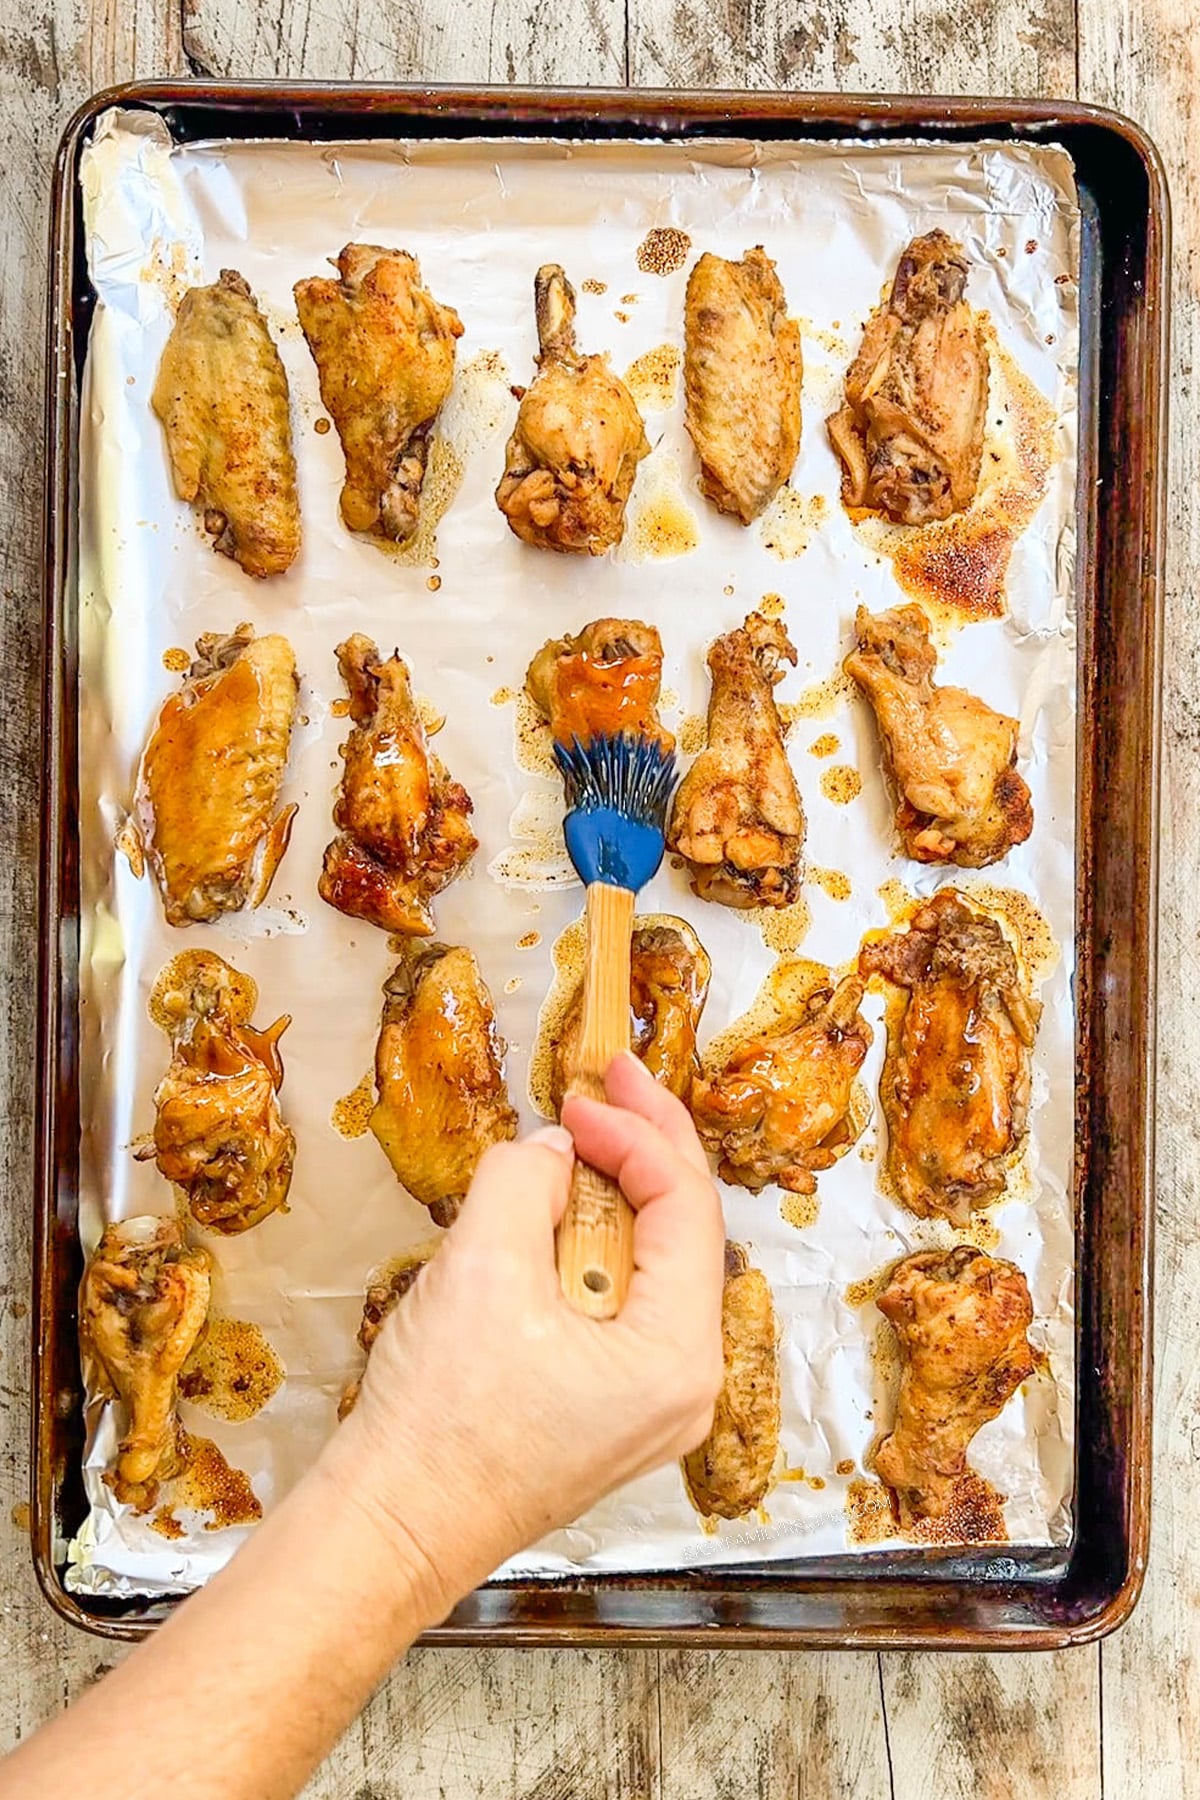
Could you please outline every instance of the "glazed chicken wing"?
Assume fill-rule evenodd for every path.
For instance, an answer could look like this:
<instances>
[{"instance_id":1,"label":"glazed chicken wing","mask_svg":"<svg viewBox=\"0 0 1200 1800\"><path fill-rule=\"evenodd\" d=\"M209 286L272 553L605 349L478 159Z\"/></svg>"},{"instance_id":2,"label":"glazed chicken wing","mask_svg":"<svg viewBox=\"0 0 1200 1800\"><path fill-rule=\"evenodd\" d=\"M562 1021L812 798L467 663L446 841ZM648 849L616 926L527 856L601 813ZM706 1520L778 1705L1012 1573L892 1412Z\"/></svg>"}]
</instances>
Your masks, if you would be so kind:
<instances>
[{"instance_id":1,"label":"glazed chicken wing","mask_svg":"<svg viewBox=\"0 0 1200 1800\"><path fill-rule=\"evenodd\" d=\"M1030 997L1025 977L997 919L974 909L955 889L942 889L915 913L909 929L863 945L859 966L863 974L879 973L903 991L900 1003L890 1011L887 1049L879 1093L888 1129L887 1169L898 1200L918 1216L943 1216L960 1225L1005 1192L1007 1168L1025 1135L1030 1098L1031 1054L1041 1007Z\"/></svg>"},{"instance_id":2,"label":"glazed chicken wing","mask_svg":"<svg viewBox=\"0 0 1200 1800\"><path fill-rule=\"evenodd\" d=\"M350 242L334 263L340 279L312 278L298 282L293 290L300 322L317 366L322 400L337 429L346 462L340 509L346 528L403 544L415 533L432 429L453 383L456 343L464 328L455 310L437 302L423 285L417 259L402 251Z\"/></svg>"},{"instance_id":3,"label":"glazed chicken wing","mask_svg":"<svg viewBox=\"0 0 1200 1800\"><path fill-rule=\"evenodd\" d=\"M853 1082L871 1044L872 1032L859 1011L864 986L857 977L848 977L836 989L820 988L809 996L802 1018L753 1035L738 1045L719 1071L696 1080L690 1106L704 1146L719 1157L720 1178L756 1193L772 1181L799 1194L815 1192L815 1172L830 1167L853 1139L850 1111Z\"/></svg>"},{"instance_id":4,"label":"glazed chicken wing","mask_svg":"<svg viewBox=\"0 0 1200 1800\"><path fill-rule=\"evenodd\" d=\"M970 506L978 485L988 393L988 358L980 320L963 297L969 266L960 247L939 229L912 241L901 257L889 299L868 319L861 348L845 379L845 405L827 421L831 442L843 465L843 501L848 507L875 510L898 524L919 525L946 518Z\"/></svg>"},{"instance_id":5,"label":"glazed chicken wing","mask_svg":"<svg viewBox=\"0 0 1200 1800\"><path fill-rule=\"evenodd\" d=\"M587 625L578 635L548 641L529 664L525 687L538 710L548 722L555 741L570 746L575 739L586 745L594 736L627 733L657 740L666 752L674 748L674 739L660 723L657 708L661 685L663 654L658 630L637 621L606 618Z\"/></svg>"},{"instance_id":6,"label":"glazed chicken wing","mask_svg":"<svg viewBox=\"0 0 1200 1800\"><path fill-rule=\"evenodd\" d=\"M262 578L283 573L294 560L300 545L300 514L290 430L288 385L280 357L249 287L238 272L223 269L217 284L190 289L185 295L160 364L150 403L165 429L174 488L178 498L200 507L215 549L234 559L247 574Z\"/></svg>"},{"instance_id":7,"label":"glazed chicken wing","mask_svg":"<svg viewBox=\"0 0 1200 1800\"><path fill-rule=\"evenodd\" d=\"M176 1413L177 1376L205 1326L209 1304L211 1259L203 1249L189 1249L174 1218L138 1217L107 1225L85 1272L80 1299L80 1337L83 1350L95 1358L105 1391L119 1401L125 1411L127 1428L120 1442L115 1468L105 1477L119 1500L145 1512L154 1504L160 1482L179 1472L186 1452Z\"/></svg>"},{"instance_id":8,"label":"glazed chicken wing","mask_svg":"<svg viewBox=\"0 0 1200 1800\"><path fill-rule=\"evenodd\" d=\"M295 1156L295 1137L282 1118L278 1096L284 1074L278 1044L291 1019L285 1014L262 1032L249 1025L256 990L211 952L184 983L184 1007L174 1010L172 1060L155 1093L156 1118L153 1140L138 1156L153 1156L162 1175L184 1189L193 1218L205 1228L226 1236L243 1232L286 1205Z\"/></svg>"},{"instance_id":9,"label":"glazed chicken wing","mask_svg":"<svg viewBox=\"0 0 1200 1800\"><path fill-rule=\"evenodd\" d=\"M966 1469L966 1450L982 1425L998 1415L1015 1391L1033 1372L1036 1364L1026 1334L1034 1313L1025 1277L1015 1265L966 1246L913 1254L897 1264L877 1304L896 1332L903 1366L893 1428L874 1454L875 1473L895 1492L902 1521L941 1517L951 1505L957 1484Z\"/></svg>"},{"instance_id":10,"label":"glazed chicken wing","mask_svg":"<svg viewBox=\"0 0 1200 1800\"><path fill-rule=\"evenodd\" d=\"M641 416L625 384L610 367L606 356L580 354L575 344L575 294L561 266L544 265L535 279L535 306L539 341L538 374L523 397L507 448L505 471L496 491L496 500L515 534L528 544L562 552L602 553L622 541L627 503L639 461L650 452Z\"/></svg>"},{"instance_id":11,"label":"glazed chicken wing","mask_svg":"<svg viewBox=\"0 0 1200 1800\"><path fill-rule=\"evenodd\" d=\"M682 1460L683 1477L691 1502L704 1517L740 1518L760 1505L770 1485L778 1452L780 1425L780 1398L776 1319L769 1285L760 1271L751 1267L743 1247L727 1242L722 1311L722 1334L725 1372L710 1433L703 1443Z\"/></svg>"},{"instance_id":12,"label":"glazed chicken wing","mask_svg":"<svg viewBox=\"0 0 1200 1800\"><path fill-rule=\"evenodd\" d=\"M919 861L981 868L1002 858L1012 846L1029 838L1033 822L1029 790L1016 768L1018 720L999 713L962 688L935 686L936 652L930 640L929 623L921 607L909 605L873 616L860 606L856 615L856 646L844 666L872 705L883 742L885 765L898 795L897 824L907 854Z\"/></svg>"},{"instance_id":13,"label":"glazed chicken wing","mask_svg":"<svg viewBox=\"0 0 1200 1800\"><path fill-rule=\"evenodd\" d=\"M364 1354L368 1358L386 1320L413 1286L422 1269L437 1250L437 1241L423 1244L395 1259L371 1281L366 1292L362 1319L357 1337ZM338 1418L343 1421L356 1405L362 1382L361 1375L348 1385L339 1401Z\"/></svg>"},{"instance_id":14,"label":"glazed chicken wing","mask_svg":"<svg viewBox=\"0 0 1200 1800\"><path fill-rule=\"evenodd\" d=\"M505 1047L497 1032L491 998L470 950L431 943L410 945L385 986L385 1004L376 1055L377 1103L369 1124L400 1181L442 1227L453 1223L482 1153L493 1143L514 1138L518 1116L510 1103L502 1067Z\"/></svg>"},{"instance_id":15,"label":"glazed chicken wing","mask_svg":"<svg viewBox=\"0 0 1200 1800\"><path fill-rule=\"evenodd\" d=\"M478 846L469 824L473 802L431 751L411 691L409 673L398 652L383 662L372 640L357 633L337 648L339 667L349 690L353 730L342 750L345 771L333 818L341 833L327 848L319 883L321 897L347 915L361 917L389 932L427 937L434 930L430 901L464 869Z\"/></svg>"},{"instance_id":16,"label":"glazed chicken wing","mask_svg":"<svg viewBox=\"0 0 1200 1800\"><path fill-rule=\"evenodd\" d=\"M799 894L805 822L796 782L784 747L782 728L773 693L782 661L796 662L796 652L782 623L752 612L740 628L717 639L707 655L712 681L706 748L701 751L677 790L667 837L668 846L690 865L693 890L702 897L736 908L788 905Z\"/></svg>"},{"instance_id":17,"label":"glazed chicken wing","mask_svg":"<svg viewBox=\"0 0 1200 1800\"><path fill-rule=\"evenodd\" d=\"M630 1046L660 1083L686 1102L700 1069L696 1046L697 1029L706 999L711 971L710 961L691 928L681 919L669 924L635 924L631 943ZM560 1023L553 1049L551 1099L557 1114L569 1086L582 1024L582 979Z\"/></svg>"},{"instance_id":18,"label":"glazed chicken wing","mask_svg":"<svg viewBox=\"0 0 1200 1800\"><path fill-rule=\"evenodd\" d=\"M296 704L297 682L294 655L286 639L276 635L255 638L252 627L242 626L229 638L209 634L197 640L197 657L181 688L165 701L142 759L134 815L163 896L165 916L172 925L211 921L224 912L258 906L266 896L288 841L296 806L277 812Z\"/></svg>"},{"instance_id":19,"label":"glazed chicken wing","mask_svg":"<svg viewBox=\"0 0 1200 1800\"><path fill-rule=\"evenodd\" d=\"M685 357L686 425L701 462L701 489L717 508L748 525L763 511L792 472L800 443L802 358L799 327L787 315L785 296L772 260L758 247L747 251L739 263L708 253L701 256L688 279L685 312Z\"/></svg>"}]
</instances>

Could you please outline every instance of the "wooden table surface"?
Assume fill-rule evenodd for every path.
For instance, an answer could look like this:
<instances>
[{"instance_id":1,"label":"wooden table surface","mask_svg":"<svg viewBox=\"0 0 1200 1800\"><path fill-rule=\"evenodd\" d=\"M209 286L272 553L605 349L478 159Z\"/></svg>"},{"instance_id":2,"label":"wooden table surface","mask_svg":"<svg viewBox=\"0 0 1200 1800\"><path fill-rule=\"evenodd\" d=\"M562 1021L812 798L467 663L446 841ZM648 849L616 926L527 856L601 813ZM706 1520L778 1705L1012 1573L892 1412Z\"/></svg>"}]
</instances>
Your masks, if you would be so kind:
<instances>
[{"instance_id":1,"label":"wooden table surface","mask_svg":"<svg viewBox=\"0 0 1200 1800\"><path fill-rule=\"evenodd\" d=\"M557 0L50 0L45 14L10 3L0 30L0 835L0 975L5 1151L0 1169L0 1545L0 1745L21 1739L101 1673L115 1653L56 1621L35 1590L26 1535L32 1075L33 1071L41 391L48 183L55 142L72 109L95 89L137 77L172 76L769 87L1078 97L1124 110L1148 127L1166 158L1175 208L1172 467L1166 619L1154 1537L1146 1593L1130 1624L1102 1646L1054 1655L975 1656L686 1652L418 1652L396 1671L307 1791L327 1800L923 1800L1171 1800L1200 1794L1200 1455L1200 1012L1191 983L1200 979L1200 432L1192 410L1200 250L1200 41L1189 0Z\"/></svg>"}]
</instances>

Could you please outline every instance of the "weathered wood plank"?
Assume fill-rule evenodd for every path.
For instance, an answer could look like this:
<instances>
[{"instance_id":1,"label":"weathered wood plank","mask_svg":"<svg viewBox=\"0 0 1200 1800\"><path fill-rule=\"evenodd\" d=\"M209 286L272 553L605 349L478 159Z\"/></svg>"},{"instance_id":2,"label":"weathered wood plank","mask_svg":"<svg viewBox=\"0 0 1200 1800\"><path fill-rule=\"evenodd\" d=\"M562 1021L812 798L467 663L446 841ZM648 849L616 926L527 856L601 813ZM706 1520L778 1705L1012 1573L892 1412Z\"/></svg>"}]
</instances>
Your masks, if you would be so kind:
<instances>
[{"instance_id":1,"label":"weathered wood plank","mask_svg":"<svg viewBox=\"0 0 1200 1800\"><path fill-rule=\"evenodd\" d=\"M802 7L781 0L629 0L629 80L636 85L763 87L929 93L1067 94L1074 91L1074 10L1072 0L893 0L856 4L854 0L818 0Z\"/></svg>"},{"instance_id":2,"label":"weathered wood plank","mask_svg":"<svg viewBox=\"0 0 1200 1800\"><path fill-rule=\"evenodd\" d=\"M1165 159L1174 207L1172 415L1164 685L1160 1028L1158 1072L1158 1181L1153 1553L1144 1597L1129 1626L1102 1647L1105 1797L1112 1800L1162 1794L1176 1800L1200 1797L1200 1582L1195 1549L1200 1526L1200 1374L1194 1324L1200 1305L1200 1023L1192 996L1200 966L1196 897L1200 876L1200 654L1197 649L1200 614L1200 421L1197 417L1196 363L1200 350L1200 117L1196 109L1200 56L1192 8L1172 0L1080 0L1080 95L1129 113L1148 127Z\"/></svg>"},{"instance_id":3,"label":"weathered wood plank","mask_svg":"<svg viewBox=\"0 0 1200 1800\"><path fill-rule=\"evenodd\" d=\"M267 8L252 0L182 0L184 44L193 72L222 77L289 76L329 79L585 84L621 83L625 70L625 26L622 0L579 0L579 5L554 5L548 0L478 0L473 4L429 4L424 0L301 0Z\"/></svg>"}]
</instances>

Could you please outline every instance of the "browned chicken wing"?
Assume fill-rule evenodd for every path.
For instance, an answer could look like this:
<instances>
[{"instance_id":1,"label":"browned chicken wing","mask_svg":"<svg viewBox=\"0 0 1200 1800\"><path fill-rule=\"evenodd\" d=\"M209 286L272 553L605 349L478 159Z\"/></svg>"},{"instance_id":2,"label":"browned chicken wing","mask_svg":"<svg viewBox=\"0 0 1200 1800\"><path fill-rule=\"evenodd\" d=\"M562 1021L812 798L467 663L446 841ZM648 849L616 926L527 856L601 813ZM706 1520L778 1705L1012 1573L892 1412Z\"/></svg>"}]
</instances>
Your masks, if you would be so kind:
<instances>
[{"instance_id":1,"label":"browned chicken wing","mask_svg":"<svg viewBox=\"0 0 1200 1800\"><path fill-rule=\"evenodd\" d=\"M400 1181L442 1227L453 1223L482 1153L494 1143L514 1138L519 1120L509 1100L503 1072L504 1045L497 1032L491 998L470 950L431 943L410 945L384 988L385 1003L376 1056L377 1103L369 1124Z\"/></svg>"},{"instance_id":2,"label":"browned chicken wing","mask_svg":"<svg viewBox=\"0 0 1200 1800\"><path fill-rule=\"evenodd\" d=\"M280 357L247 282L234 270L222 270L217 284L190 289L185 295L159 367L151 403L165 430L174 488L178 498L200 507L215 549L235 560L246 573L259 578L280 574L292 564L300 545L300 514L290 428L288 384Z\"/></svg>"},{"instance_id":3,"label":"browned chicken wing","mask_svg":"<svg viewBox=\"0 0 1200 1800\"><path fill-rule=\"evenodd\" d=\"M815 1192L815 1172L829 1168L853 1139L850 1111L853 1082L871 1044L872 1032L858 1010L864 990L859 978L848 977L836 989L822 988L809 995L802 1018L756 1034L738 1045L718 1072L695 1081L690 1104L704 1146L719 1157L720 1178L756 1192L772 1181L799 1194Z\"/></svg>"},{"instance_id":4,"label":"browned chicken wing","mask_svg":"<svg viewBox=\"0 0 1200 1800\"><path fill-rule=\"evenodd\" d=\"M181 687L164 702L142 759L134 815L162 894L166 919L173 925L212 921L224 912L258 906L266 896L288 842L296 806L276 811L287 759L298 685L293 651L287 640L277 634L258 638L247 624L228 637L208 633L196 642L197 657Z\"/></svg>"},{"instance_id":5,"label":"browned chicken wing","mask_svg":"<svg viewBox=\"0 0 1200 1800\"><path fill-rule=\"evenodd\" d=\"M363 918L389 932L426 937L434 930L430 901L464 869L478 846L469 824L473 802L428 747L425 730L413 700L407 667L397 652L382 662L374 642L357 633L337 648L339 667L348 688L354 729L341 751L345 768L333 818L341 834L327 847L319 883L320 896L345 914Z\"/></svg>"},{"instance_id":6,"label":"browned chicken wing","mask_svg":"<svg viewBox=\"0 0 1200 1800\"><path fill-rule=\"evenodd\" d=\"M660 1083L686 1102L700 1069L696 1046L697 1030L706 999L712 963L689 926L680 919L673 924L635 925L631 945L630 1046ZM551 1099L557 1114L569 1085L582 1023L582 979L563 1016L552 1052Z\"/></svg>"},{"instance_id":7,"label":"browned chicken wing","mask_svg":"<svg viewBox=\"0 0 1200 1800\"><path fill-rule=\"evenodd\" d=\"M784 660L795 664L797 654L782 623L752 612L740 628L717 639L707 655L712 681L706 748L701 751L677 790L667 837L668 846L690 865L693 890L702 897L736 908L788 905L799 894L805 821L797 786L784 746L782 727L773 693Z\"/></svg>"},{"instance_id":8,"label":"browned chicken wing","mask_svg":"<svg viewBox=\"0 0 1200 1800\"><path fill-rule=\"evenodd\" d=\"M532 545L562 552L602 553L622 541L626 507L639 461L650 452L641 416L624 382L611 370L606 356L580 354L575 344L575 294L561 267L550 264L539 269L535 281L535 306L539 341L538 374L522 398L515 426L507 446L505 471L496 491L496 501L517 537Z\"/></svg>"},{"instance_id":9,"label":"browned chicken wing","mask_svg":"<svg viewBox=\"0 0 1200 1800\"><path fill-rule=\"evenodd\" d=\"M897 1264L876 1303L896 1331L903 1366L893 1428L874 1454L875 1473L895 1492L902 1522L942 1516L950 1506L959 1480L966 1469L966 1451L981 1426L999 1414L1018 1387L1034 1372L1035 1361L1026 1333L1034 1315L1026 1278L1015 1265L968 1246L913 1254Z\"/></svg>"},{"instance_id":10,"label":"browned chicken wing","mask_svg":"<svg viewBox=\"0 0 1200 1800\"><path fill-rule=\"evenodd\" d=\"M184 1189L193 1218L203 1227L226 1236L244 1232L286 1205L295 1156L295 1137L282 1119L278 1094L284 1075L278 1044L291 1019L285 1014L262 1032L249 1024L252 996L247 1006L247 983L218 957L209 953L185 986L184 1006L174 1010L172 1063L155 1091L156 1119L152 1144L136 1152L141 1159L153 1156L162 1175Z\"/></svg>"},{"instance_id":11,"label":"browned chicken wing","mask_svg":"<svg viewBox=\"0 0 1200 1800\"><path fill-rule=\"evenodd\" d=\"M209 1304L211 1259L204 1250L186 1247L177 1220L157 1217L138 1217L107 1225L84 1274L80 1300L80 1339L85 1355L94 1356L101 1377L100 1390L117 1399L125 1410L127 1428L120 1442L116 1466L105 1477L118 1499L144 1512L154 1505L160 1482L181 1471L187 1450L176 1412L177 1376L205 1326Z\"/></svg>"},{"instance_id":12,"label":"browned chicken wing","mask_svg":"<svg viewBox=\"0 0 1200 1800\"><path fill-rule=\"evenodd\" d=\"M423 285L417 259L403 251L350 242L335 261L339 279L311 278L298 282L293 290L300 322L317 366L322 400L338 431L347 467L340 508L346 528L404 544L416 530L432 429L453 383L456 343L464 328L455 310L436 301Z\"/></svg>"},{"instance_id":13,"label":"browned chicken wing","mask_svg":"<svg viewBox=\"0 0 1200 1800\"><path fill-rule=\"evenodd\" d=\"M439 1244L435 1241L421 1245L397 1258L372 1281L366 1292L362 1319L357 1337L364 1354L368 1358L386 1320L413 1286L422 1269L436 1251ZM339 1402L338 1419L343 1421L353 1409L361 1389L362 1375L347 1386Z\"/></svg>"},{"instance_id":14,"label":"browned chicken wing","mask_svg":"<svg viewBox=\"0 0 1200 1800\"><path fill-rule=\"evenodd\" d=\"M944 519L970 506L978 485L988 393L988 359L980 320L963 297L969 266L960 247L940 229L911 241L900 260L889 299L869 317L858 354L845 379L845 406L827 421L831 443L843 463L843 500L847 507L873 509L899 524L917 525Z\"/></svg>"},{"instance_id":15,"label":"browned chicken wing","mask_svg":"<svg viewBox=\"0 0 1200 1800\"><path fill-rule=\"evenodd\" d=\"M982 867L993 863L1031 835L1033 817L1028 786L1016 769L1018 720L999 713L962 688L936 686L933 680L937 659L925 613L919 606L909 605L873 616L861 606L856 613L856 647L843 665L873 707L883 744L885 766L897 793L897 825L907 854L920 862Z\"/></svg>"},{"instance_id":16,"label":"browned chicken wing","mask_svg":"<svg viewBox=\"0 0 1200 1800\"><path fill-rule=\"evenodd\" d=\"M657 709L661 685L663 654L658 630L639 621L605 618L586 625L579 634L548 641L533 659L526 674L526 689L538 710L549 723L554 740L569 746L574 740L587 744L593 737L629 732L636 736L657 739L666 751L674 748L674 738L660 723Z\"/></svg>"},{"instance_id":17,"label":"browned chicken wing","mask_svg":"<svg viewBox=\"0 0 1200 1800\"><path fill-rule=\"evenodd\" d=\"M741 1518L760 1505L770 1485L778 1452L780 1425L780 1397L776 1319L769 1285L760 1271L750 1266L744 1248L727 1242L722 1311L722 1332L725 1373L708 1438L681 1462L685 1485L692 1504L705 1517Z\"/></svg>"},{"instance_id":18,"label":"browned chicken wing","mask_svg":"<svg viewBox=\"0 0 1200 1800\"><path fill-rule=\"evenodd\" d=\"M734 263L708 252L700 257L689 276L685 309L685 355L686 425L701 462L701 489L720 511L731 514L747 526L762 512L791 474L800 444L802 359L799 327L787 315L786 299L773 262L759 246Z\"/></svg>"},{"instance_id":19,"label":"browned chicken wing","mask_svg":"<svg viewBox=\"0 0 1200 1800\"><path fill-rule=\"evenodd\" d=\"M891 1011L880 1095L888 1130L887 1168L899 1201L918 1216L943 1216L959 1225L1005 1192L1007 1168L1025 1135L1029 1107L1032 1051L1040 1011L998 920L971 907L955 889L942 889L914 915L909 929L863 945L859 958L862 974L878 973L904 991L900 1005Z\"/></svg>"}]
</instances>

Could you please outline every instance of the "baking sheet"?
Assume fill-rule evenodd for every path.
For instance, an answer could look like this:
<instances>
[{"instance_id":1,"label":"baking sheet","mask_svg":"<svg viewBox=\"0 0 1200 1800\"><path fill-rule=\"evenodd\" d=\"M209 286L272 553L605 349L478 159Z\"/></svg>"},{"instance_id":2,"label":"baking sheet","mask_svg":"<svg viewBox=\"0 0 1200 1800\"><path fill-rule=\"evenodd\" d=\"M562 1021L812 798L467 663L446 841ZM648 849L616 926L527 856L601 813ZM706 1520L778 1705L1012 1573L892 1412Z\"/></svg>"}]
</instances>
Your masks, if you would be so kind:
<instances>
[{"instance_id":1,"label":"baking sheet","mask_svg":"<svg viewBox=\"0 0 1200 1800\"><path fill-rule=\"evenodd\" d=\"M437 901L438 936L473 947L497 1002L513 1099L531 1125L526 1075L555 940L581 907L577 886L514 884L511 871L548 875L542 844L519 829L556 806L554 783L517 765L511 691L542 641L607 613L643 617L662 632L669 726L705 710L707 643L771 593L781 595L801 663L778 690L785 704L834 672L856 607L895 604L896 582L837 505L838 469L822 428L863 322L909 236L940 224L963 242L973 265L969 295L1057 415L1057 456L1046 500L1015 549L1006 616L950 635L940 672L1022 718L1022 761L1037 819L1033 837L987 877L1036 898L1058 945L1035 1056L1035 1108L1023 1197L995 1211L999 1248L1027 1273L1052 1378L1035 1380L974 1440L971 1463L1006 1495L1009 1537L1022 1545L1060 1543L1069 1535L1073 1416L1072 1315L1074 641L1072 624L1077 223L1069 158L1056 148L961 146L221 143L172 149L149 114L107 117L83 162L89 268L100 299L89 342L81 426L81 1229L89 1252L106 1218L174 1208L172 1190L128 1146L147 1129L168 1046L145 1012L154 975L179 948L212 947L258 980L262 1021L290 1011L283 1104L299 1143L290 1209L239 1238L215 1240L214 1312L259 1323L288 1369L287 1383L254 1421L226 1425L183 1405L185 1425L217 1441L268 1505L301 1474L333 1426L336 1398L361 1361L354 1341L368 1272L430 1231L370 1136L347 1142L331 1125L332 1109L370 1067L389 952L385 935L333 913L315 894L345 732L333 646L354 629L409 657L416 688L447 721L438 752L474 797L481 848L471 872ZM799 498L773 535L793 556L714 514L698 494L681 405L645 412L653 453L638 475L627 546L596 562L536 553L512 538L491 499L515 405L508 385L531 377L533 270L560 259L580 291L579 340L623 368L663 343L681 344L685 268L665 278L638 270L635 252L652 226L673 226L727 257L764 242L805 332L804 442L791 485ZM782 1325L783 1458L807 1478L777 1484L762 1517L703 1531L672 1468L641 1480L508 1566L510 1571L633 1570L835 1554L848 1550L846 1492L882 1422L873 1309L848 1306L846 1288L936 1235L878 1194L873 1164L853 1152L819 1179L820 1215L801 1231L780 1216L778 1193L722 1189L728 1227L770 1279ZM304 680L284 799L301 802L291 845L265 909L184 932L166 928L157 896L114 849L149 723L175 681L162 653L245 619L291 638ZM335 433L317 436L318 383L291 304L291 287L352 238L405 246L467 326L443 428L464 469L436 538L437 567L390 557L345 533L336 510L343 466ZM149 387L183 287L238 267L265 308L291 383L305 539L289 575L264 587L212 552L192 512L174 502ZM840 699L826 717L800 717L788 743L807 811L809 864L851 875L848 901L807 884L812 923L798 954L838 965L887 914L878 889L897 878L921 893L956 877L897 859L872 725L862 704ZM113 1499L101 1480L117 1436L110 1410L91 1403L85 1478L92 1511L71 1552L71 1586L146 1594L196 1585L225 1561L244 1532L194 1533L169 1544ZM747 1008L776 959L753 920L698 901L666 865L640 908L688 918L714 962L701 1045ZM826 799L809 745L828 732L863 776L862 796L846 807ZM697 548L673 559L648 553L638 518L686 512ZM873 1094L884 1047L879 1000L867 998L876 1040L863 1076Z\"/></svg>"}]
</instances>

